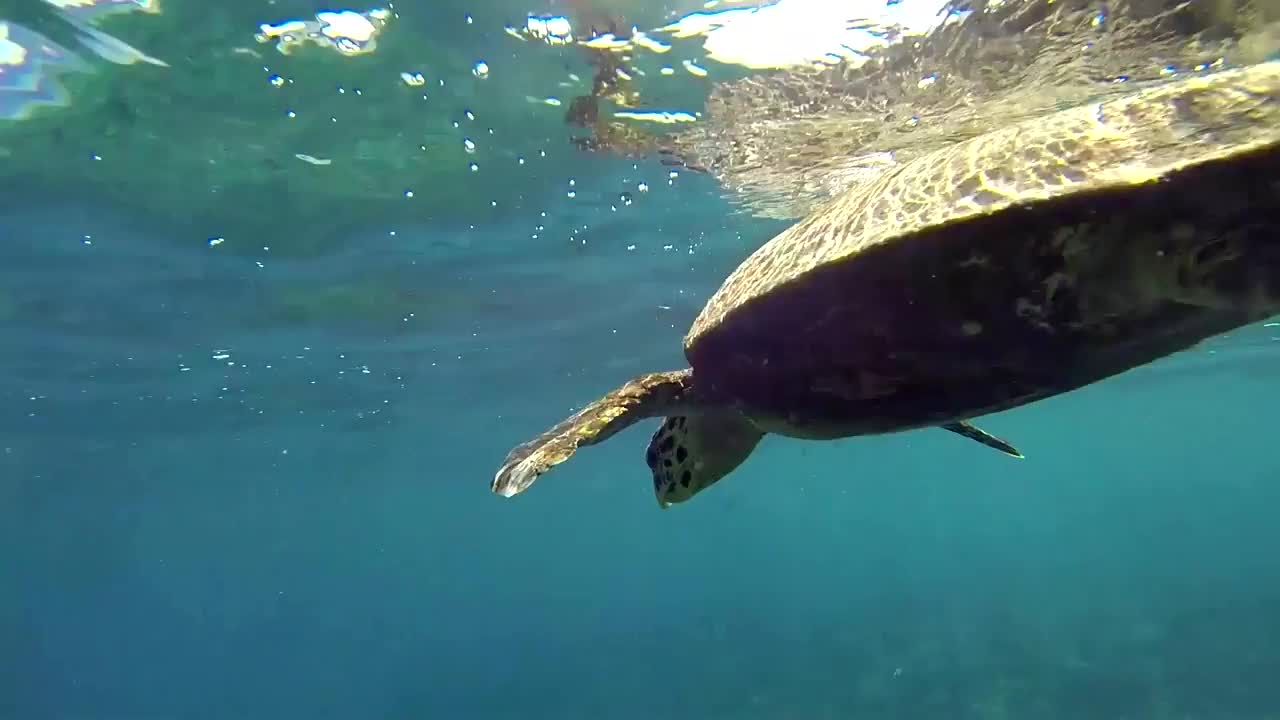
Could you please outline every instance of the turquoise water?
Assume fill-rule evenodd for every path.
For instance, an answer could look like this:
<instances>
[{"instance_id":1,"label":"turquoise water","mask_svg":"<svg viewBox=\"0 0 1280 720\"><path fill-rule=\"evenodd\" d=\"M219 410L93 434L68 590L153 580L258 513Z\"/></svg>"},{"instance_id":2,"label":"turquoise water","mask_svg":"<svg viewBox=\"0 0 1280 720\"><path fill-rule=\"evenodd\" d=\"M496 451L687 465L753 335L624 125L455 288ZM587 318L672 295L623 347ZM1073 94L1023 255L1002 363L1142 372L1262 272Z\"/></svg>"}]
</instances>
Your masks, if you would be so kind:
<instances>
[{"instance_id":1,"label":"turquoise water","mask_svg":"<svg viewBox=\"0 0 1280 720\"><path fill-rule=\"evenodd\" d=\"M719 718L738 717L1269 717L1280 706L1275 509L1280 498L1269 433L1276 376L1272 329L1252 327L1195 352L1055 400L987 419L990 429L1017 441L1029 459L1014 462L937 431L815 444L769 439L742 471L688 505L658 511L641 457L648 425L587 451L515 500L490 495L486 482L508 447L625 376L678 362L679 339L695 308L741 249L728 247L692 268L687 257L600 249L588 273L470 260L466 251L416 255L422 270L404 282L459 293L457 314L408 330L357 321L302 327L255 317L255 293L280 278L354 277L395 261L396 249L301 263L212 262L204 251L159 253L159 240L92 205L51 205L4 217L3 286L19 290L31 321L5 323L2 362L3 485L0 716L14 718L115 717ZM605 304L601 284L622 284L626 295ZM432 233L426 226L400 236L408 246Z\"/></svg>"},{"instance_id":2,"label":"turquoise water","mask_svg":"<svg viewBox=\"0 0 1280 720\"><path fill-rule=\"evenodd\" d=\"M290 233L208 243L210 228L174 229L95 197L31 195L7 176L0 230L0 719L109 718L805 719L1187 718L1260 720L1280 717L1279 465L1273 454L1280 329L1259 325L1075 393L982 420L983 427L1015 443L1028 457L1017 462L937 430L815 444L768 437L744 467L693 502L659 511L642 454L653 421L581 453L514 500L491 495L487 483L508 449L635 373L681 366L680 337L728 271L785 224L734 214L708 178L685 174L670 186L663 165L567 155L555 175L579 178L581 192L476 223L464 213L387 226L377 220L305 257L272 253ZM654 190L614 211L614 197L644 180ZM529 237L537 222L549 227L543 243Z\"/></svg>"}]
</instances>

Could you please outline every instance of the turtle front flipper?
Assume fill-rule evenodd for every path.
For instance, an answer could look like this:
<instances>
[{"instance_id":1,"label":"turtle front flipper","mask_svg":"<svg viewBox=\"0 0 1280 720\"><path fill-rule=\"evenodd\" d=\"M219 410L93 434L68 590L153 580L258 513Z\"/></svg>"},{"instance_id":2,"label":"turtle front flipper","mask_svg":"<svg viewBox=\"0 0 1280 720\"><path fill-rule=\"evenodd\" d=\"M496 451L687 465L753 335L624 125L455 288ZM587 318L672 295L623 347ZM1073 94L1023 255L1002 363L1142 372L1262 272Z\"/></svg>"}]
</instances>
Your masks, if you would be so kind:
<instances>
[{"instance_id":1,"label":"turtle front flipper","mask_svg":"<svg viewBox=\"0 0 1280 720\"><path fill-rule=\"evenodd\" d=\"M655 493L660 506L666 508L675 503L686 501L733 471L750 455L765 433L741 413L726 410L705 412L697 415L667 417L652 437L646 452L646 462L652 473Z\"/></svg>"},{"instance_id":2,"label":"turtle front flipper","mask_svg":"<svg viewBox=\"0 0 1280 720\"><path fill-rule=\"evenodd\" d=\"M692 370L653 373L635 378L597 400L532 440L512 449L491 483L492 491L507 498L525 491L542 473L570 458L580 446L599 443L644 418L659 416L688 409L692 403Z\"/></svg>"},{"instance_id":3,"label":"turtle front flipper","mask_svg":"<svg viewBox=\"0 0 1280 720\"><path fill-rule=\"evenodd\" d=\"M941 428L978 442L1013 457L1021 459L1025 456L1009 443L986 432L968 422L960 421L940 425Z\"/></svg>"}]
</instances>

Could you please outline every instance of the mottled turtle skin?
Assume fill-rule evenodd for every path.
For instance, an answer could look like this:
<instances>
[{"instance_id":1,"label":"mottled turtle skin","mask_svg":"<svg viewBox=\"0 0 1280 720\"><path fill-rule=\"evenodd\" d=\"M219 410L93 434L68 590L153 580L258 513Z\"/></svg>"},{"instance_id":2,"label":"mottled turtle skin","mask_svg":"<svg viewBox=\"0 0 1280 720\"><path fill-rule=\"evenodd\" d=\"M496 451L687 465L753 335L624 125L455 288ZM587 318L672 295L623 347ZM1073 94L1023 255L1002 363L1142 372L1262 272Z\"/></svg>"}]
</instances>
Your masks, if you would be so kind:
<instances>
[{"instance_id":1,"label":"mottled turtle skin","mask_svg":"<svg viewBox=\"0 0 1280 720\"><path fill-rule=\"evenodd\" d=\"M651 441L647 458L661 505L686 499L737 467L764 434L823 440L939 426L1016 454L963 421L1069 391L1190 347L1200 340L1280 312L1280 63L1273 62L1182 79L985 133L917 158L846 194L772 239L741 264L708 302L684 339L690 369L641 376L512 452L494 479L493 491L514 496L581 445L597 443L643 417L668 416Z\"/></svg>"}]
</instances>

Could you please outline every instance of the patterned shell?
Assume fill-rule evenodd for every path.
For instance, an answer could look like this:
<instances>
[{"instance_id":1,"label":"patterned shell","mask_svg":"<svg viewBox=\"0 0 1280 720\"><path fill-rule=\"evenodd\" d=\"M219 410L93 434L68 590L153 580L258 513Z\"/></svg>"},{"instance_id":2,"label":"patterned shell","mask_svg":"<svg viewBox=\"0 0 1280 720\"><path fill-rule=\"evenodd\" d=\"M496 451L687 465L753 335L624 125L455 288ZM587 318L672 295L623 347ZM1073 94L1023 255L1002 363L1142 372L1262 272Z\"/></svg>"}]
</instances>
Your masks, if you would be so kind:
<instances>
[{"instance_id":1,"label":"patterned shell","mask_svg":"<svg viewBox=\"0 0 1280 720\"><path fill-rule=\"evenodd\" d=\"M749 257L730 275L700 313L685 338L686 349L735 311L749 311L751 301L787 284L803 283L809 271L837 263L853 261L867 248L894 241L946 242L948 227L967 219L1086 191L1120 192L1184 167L1231 156L1280 142L1280 61L1276 61L1168 82L1104 102L1079 106L1029 121L1000 128L920 157L886 173L882 178L844 193L822 209L773 238Z\"/></svg>"}]
</instances>

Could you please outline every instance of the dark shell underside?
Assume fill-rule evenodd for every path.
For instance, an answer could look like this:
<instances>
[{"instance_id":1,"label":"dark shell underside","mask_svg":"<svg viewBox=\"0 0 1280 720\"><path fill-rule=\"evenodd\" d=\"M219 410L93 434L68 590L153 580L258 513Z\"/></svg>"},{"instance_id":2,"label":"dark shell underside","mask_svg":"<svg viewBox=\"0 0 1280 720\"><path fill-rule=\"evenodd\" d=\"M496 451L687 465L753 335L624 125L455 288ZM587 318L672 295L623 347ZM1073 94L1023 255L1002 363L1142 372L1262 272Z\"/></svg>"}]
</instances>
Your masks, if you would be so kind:
<instances>
[{"instance_id":1,"label":"dark shell underside","mask_svg":"<svg viewBox=\"0 0 1280 720\"><path fill-rule=\"evenodd\" d=\"M1268 315L1269 309L1237 301L1260 282L1280 297L1280 149L1270 148L1188 169L1160 181L1105 192L1081 193L1014 208L897 240L823 268L734 310L687 350L699 386L735 399L755 413L784 418L800 435L839 436L908 428L997 411L1076 388L1186 348L1203 339Z\"/></svg>"}]
</instances>

